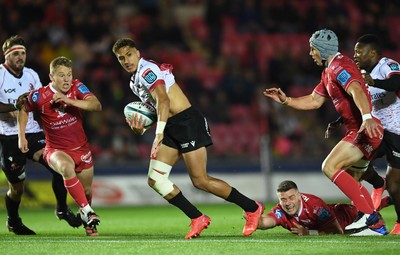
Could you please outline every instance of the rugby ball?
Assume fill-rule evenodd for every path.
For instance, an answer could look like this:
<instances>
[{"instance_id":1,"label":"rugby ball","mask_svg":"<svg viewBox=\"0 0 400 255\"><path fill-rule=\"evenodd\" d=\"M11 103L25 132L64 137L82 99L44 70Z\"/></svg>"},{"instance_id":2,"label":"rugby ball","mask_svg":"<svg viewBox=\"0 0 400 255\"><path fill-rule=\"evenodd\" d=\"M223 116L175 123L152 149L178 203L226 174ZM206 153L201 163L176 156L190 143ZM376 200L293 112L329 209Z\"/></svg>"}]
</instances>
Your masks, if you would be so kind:
<instances>
[{"instance_id":1,"label":"rugby ball","mask_svg":"<svg viewBox=\"0 0 400 255\"><path fill-rule=\"evenodd\" d=\"M131 121L132 120L132 116L136 113L138 117L142 116L146 121L145 124L145 128L147 128L151 126L156 122L157 122L157 116L155 108L149 104L141 102L142 101L135 101L126 105L124 109L124 114L127 119Z\"/></svg>"}]
</instances>

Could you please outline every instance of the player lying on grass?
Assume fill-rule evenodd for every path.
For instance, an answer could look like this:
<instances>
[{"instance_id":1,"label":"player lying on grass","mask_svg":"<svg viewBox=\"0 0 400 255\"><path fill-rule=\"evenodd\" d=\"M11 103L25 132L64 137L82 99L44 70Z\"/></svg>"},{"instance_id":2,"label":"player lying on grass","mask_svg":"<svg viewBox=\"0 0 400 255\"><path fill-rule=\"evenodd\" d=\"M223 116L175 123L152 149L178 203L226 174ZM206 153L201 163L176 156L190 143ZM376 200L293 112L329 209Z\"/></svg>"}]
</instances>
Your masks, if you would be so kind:
<instances>
[{"instance_id":1,"label":"player lying on grass","mask_svg":"<svg viewBox=\"0 0 400 255\"><path fill-rule=\"evenodd\" d=\"M277 196L279 200L278 204L260 218L258 228L263 230L273 228L277 226L281 226L296 235L309 235L332 234L343 234L346 226L352 223L357 216L358 212L355 206L348 204L327 204L320 198L314 195L299 192L296 183L289 180L285 180L278 185L277 192ZM381 208L386 207L392 203L388 196L382 199Z\"/></svg>"}]
</instances>

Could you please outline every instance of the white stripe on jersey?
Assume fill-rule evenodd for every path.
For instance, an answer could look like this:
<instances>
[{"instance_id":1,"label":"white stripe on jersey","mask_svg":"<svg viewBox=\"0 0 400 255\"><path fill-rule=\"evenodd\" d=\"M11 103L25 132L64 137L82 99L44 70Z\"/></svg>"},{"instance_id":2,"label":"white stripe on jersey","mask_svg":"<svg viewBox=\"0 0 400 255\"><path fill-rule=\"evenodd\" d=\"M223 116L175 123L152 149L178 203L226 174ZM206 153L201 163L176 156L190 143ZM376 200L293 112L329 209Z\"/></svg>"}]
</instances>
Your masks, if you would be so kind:
<instances>
[{"instance_id":1,"label":"white stripe on jersey","mask_svg":"<svg viewBox=\"0 0 400 255\"><path fill-rule=\"evenodd\" d=\"M24 67L22 76L18 78L13 75L1 64L0 67L0 102L6 104L14 104L16 101L19 95L41 87L42 85L39 78L38 74L33 70L29 68ZM7 113L0 113L0 135L18 135L17 118L17 112L9 112ZM42 131L38 123L33 119L33 113L29 113L28 124L27 122L26 133L37 133Z\"/></svg>"},{"instance_id":2,"label":"white stripe on jersey","mask_svg":"<svg viewBox=\"0 0 400 255\"><path fill-rule=\"evenodd\" d=\"M369 85L368 89L370 93L372 101L373 106L373 110L372 112L375 117L379 118L382 123L383 127L387 130L400 136L400 99L395 92L389 92L385 90L370 86ZM389 64L395 64L399 65L397 61L383 57L378 63L375 67L370 74L373 79L377 79L382 80L386 79L393 73L400 74L400 72L392 69Z\"/></svg>"}]
</instances>

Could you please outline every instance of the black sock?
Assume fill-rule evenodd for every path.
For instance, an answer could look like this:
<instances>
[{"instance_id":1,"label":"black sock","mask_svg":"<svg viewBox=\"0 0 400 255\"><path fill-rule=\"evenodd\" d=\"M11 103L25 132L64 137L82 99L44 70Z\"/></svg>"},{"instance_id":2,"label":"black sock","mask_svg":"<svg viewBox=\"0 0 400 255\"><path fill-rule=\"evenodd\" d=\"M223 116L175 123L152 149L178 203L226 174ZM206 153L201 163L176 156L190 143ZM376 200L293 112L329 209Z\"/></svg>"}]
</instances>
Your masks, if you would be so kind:
<instances>
[{"instance_id":1,"label":"black sock","mask_svg":"<svg viewBox=\"0 0 400 255\"><path fill-rule=\"evenodd\" d=\"M19 207L21 201L14 201L6 195L5 198L5 202L8 216L10 220L14 220L19 219L19 215L18 211Z\"/></svg>"},{"instance_id":2,"label":"black sock","mask_svg":"<svg viewBox=\"0 0 400 255\"><path fill-rule=\"evenodd\" d=\"M249 212L255 212L258 208L258 207L257 203L253 200L250 199L242 194L234 188L232 186L232 190L226 200L227 201L234 203L241 207L244 211Z\"/></svg>"},{"instance_id":3,"label":"black sock","mask_svg":"<svg viewBox=\"0 0 400 255\"><path fill-rule=\"evenodd\" d=\"M171 204L177 207L183 212L191 219L194 219L200 217L202 214L196 207L185 198L182 192L179 192L176 196L169 200L167 201Z\"/></svg>"},{"instance_id":4,"label":"black sock","mask_svg":"<svg viewBox=\"0 0 400 255\"><path fill-rule=\"evenodd\" d=\"M43 158L43 156L42 155L39 159L39 163L46 167L47 170L52 173L52 188L56 198L57 204L57 211L66 211L68 207L66 202L67 196L67 190L65 189L63 177L52 169L47 165Z\"/></svg>"},{"instance_id":5,"label":"black sock","mask_svg":"<svg viewBox=\"0 0 400 255\"><path fill-rule=\"evenodd\" d=\"M366 181L372 185L375 189L383 187L384 183L384 179L375 171L374 170L370 178L366 179L365 181Z\"/></svg>"}]
</instances>

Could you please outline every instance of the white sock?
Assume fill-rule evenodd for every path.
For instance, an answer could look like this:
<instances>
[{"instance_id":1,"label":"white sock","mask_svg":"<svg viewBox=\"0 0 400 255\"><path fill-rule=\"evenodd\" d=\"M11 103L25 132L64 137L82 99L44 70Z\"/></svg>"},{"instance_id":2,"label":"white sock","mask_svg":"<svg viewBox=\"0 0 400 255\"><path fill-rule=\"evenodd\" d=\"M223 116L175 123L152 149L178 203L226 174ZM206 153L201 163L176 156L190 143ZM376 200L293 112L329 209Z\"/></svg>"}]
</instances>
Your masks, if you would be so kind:
<instances>
[{"instance_id":1,"label":"white sock","mask_svg":"<svg viewBox=\"0 0 400 255\"><path fill-rule=\"evenodd\" d=\"M89 204L87 205L82 208L80 208L80 211L84 213L86 215L90 212L94 212L94 211Z\"/></svg>"}]
</instances>

